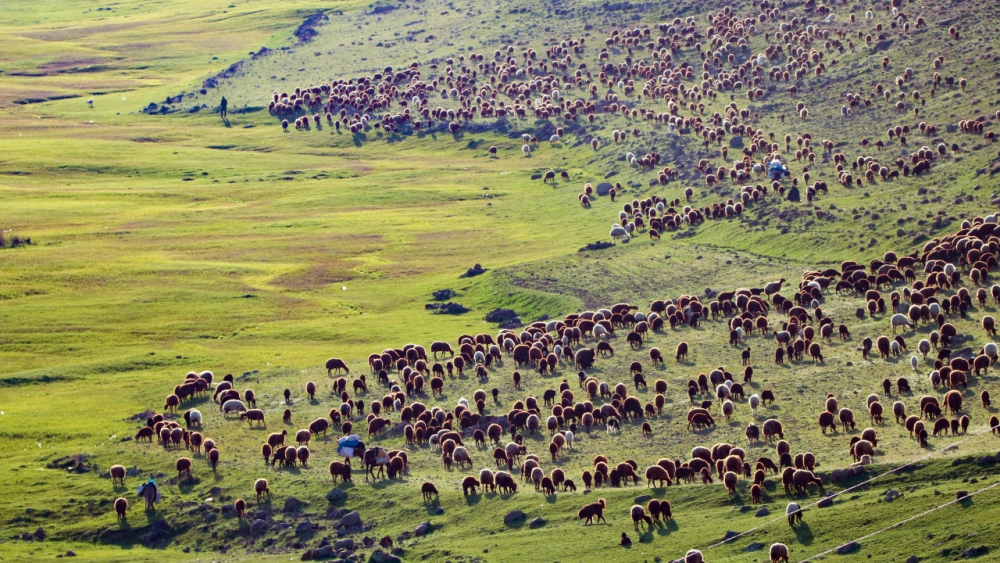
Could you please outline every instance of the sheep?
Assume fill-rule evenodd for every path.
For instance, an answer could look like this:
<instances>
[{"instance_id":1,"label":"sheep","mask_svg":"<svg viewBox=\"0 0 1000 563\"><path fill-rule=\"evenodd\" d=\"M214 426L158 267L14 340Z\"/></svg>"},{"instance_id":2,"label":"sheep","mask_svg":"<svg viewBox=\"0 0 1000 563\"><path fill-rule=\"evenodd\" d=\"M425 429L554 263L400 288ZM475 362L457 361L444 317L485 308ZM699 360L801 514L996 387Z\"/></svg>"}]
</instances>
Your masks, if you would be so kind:
<instances>
[{"instance_id":1,"label":"sheep","mask_svg":"<svg viewBox=\"0 0 1000 563\"><path fill-rule=\"evenodd\" d=\"M109 474L112 480L113 486L118 480L123 487L124 485L124 479L126 475L126 471L124 466L120 465L114 465L109 468Z\"/></svg>"},{"instance_id":2,"label":"sheep","mask_svg":"<svg viewBox=\"0 0 1000 563\"><path fill-rule=\"evenodd\" d=\"M684 557L683 563L705 563L702 552L698 550L692 549L687 552Z\"/></svg>"},{"instance_id":3,"label":"sheep","mask_svg":"<svg viewBox=\"0 0 1000 563\"><path fill-rule=\"evenodd\" d=\"M630 511L630 515L633 522L635 531L640 532L639 527L641 522L645 521L647 528L652 526L652 520L646 513L644 507L637 504L631 507Z\"/></svg>"},{"instance_id":4,"label":"sheep","mask_svg":"<svg viewBox=\"0 0 1000 563\"><path fill-rule=\"evenodd\" d=\"M227 401L222 405L221 409L224 415L225 416L232 412L242 413L248 410L243 402L236 399L232 399Z\"/></svg>"},{"instance_id":5,"label":"sheep","mask_svg":"<svg viewBox=\"0 0 1000 563\"><path fill-rule=\"evenodd\" d=\"M235 501L233 507L237 517L241 519L245 517L245 513L246 503L244 499L240 498Z\"/></svg>"},{"instance_id":6,"label":"sheep","mask_svg":"<svg viewBox=\"0 0 1000 563\"><path fill-rule=\"evenodd\" d=\"M122 498L117 498L114 503L114 508L116 512L117 518L120 521L126 519L126 512L129 507L128 499Z\"/></svg>"},{"instance_id":7,"label":"sheep","mask_svg":"<svg viewBox=\"0 0 1000 563\"><path fill-rule=\"evenodd\" d=\"M187 427L189 428L196 425L200 427L202 426L202 415L199 410L194 409L190 409L184 413L184 417Z\"/></svg>"},{"instance_id":8,"label":"sheep","mask_svg":"<svg viewBox=\"0 0 1000 563\"><path fill-rule=\"evenodd\" d=\"M259 505L261 497L265 492L270 499L271 493L268 486L267 479L260 478L255 481L254 488L255 492L257 496L257 501Z\"/></svg>"},{"instance_id":9,"label":"sheep","mask_svg":"<svg viewBox=\"0 0 1000 563\"><path fill-rule=\"evenodd\" d=\"M193 478L191 470L192 464L191 459L184 457L178 459L175 463L175 467L178 473L178 481L183 475L187 474L189 480Z\"/></svg>"},{"instance_id":10,"label":"sheep","mask_svg":"<svg viewBox=\"0 0 1000 563\"><path fill-rule=\"evenodd\" d=\"M786 516L788 520L789 525L794 528L794 523L801 523L803 516L803 511L797 503L792 502L787 505L786 510Z\"/></svg>"},{"instance_id":11,"label":"sheep","mask_svg":"<svg viewBox=\"0 0 1000 563\"><path fill-rule=\"evenodd\" d=\"M264 412L259 409L250 409L240 414L240 419L243 420L243 419L247 420L250 426L252 426L255 420L259 425L264 425L266 426L264 418Z\"/></svg>"},{"instance_id":12,"label":"sheep","mask_svg":"<svg viewBox=\"0 0 1000 563\"><path fill-rule=\"evenodd\" d=\"M429 502L432 496L438 496L438 491L434 484L429 481L425 481L423 485L420 485L420 494L423 495L425 502Z\"/></svg>"},{"instance_id":13,"label":"sheep","mask_svg":"<svg viewBox=\"0 0 1000 563\"><path fill-rule=\"evenodd\" d=\"M775 543L770 546L769 554L771 563L779 563L783 561L787 563L789 560L789 550L785 544L781 543Z\"/></svg>"},{"instance_id":14,"label":"sheep","mask_svg":"<svg viewBox=\"0 0 1000 563\"><path fill-rule=\"evenodd\" d=\"M606 507L606 503L604 499L599 499L597 502L588 504L581 508L578 512L578 519L585 520L584 525L592 524L597 521L603 521L607 523L603 514Z\"/></svg>"},{"instance_id":15,"label":"sheep","mask_svg":"<svg viewBox=\"0 0 1000 563\"><path fill-rule=\"evenodd\" d=\"M892 330L895 335L898 327L902 326L911 329L915 328L906 315L897 313L892 315L890 319L890 323Z\"/></svg>"}]
</instances>

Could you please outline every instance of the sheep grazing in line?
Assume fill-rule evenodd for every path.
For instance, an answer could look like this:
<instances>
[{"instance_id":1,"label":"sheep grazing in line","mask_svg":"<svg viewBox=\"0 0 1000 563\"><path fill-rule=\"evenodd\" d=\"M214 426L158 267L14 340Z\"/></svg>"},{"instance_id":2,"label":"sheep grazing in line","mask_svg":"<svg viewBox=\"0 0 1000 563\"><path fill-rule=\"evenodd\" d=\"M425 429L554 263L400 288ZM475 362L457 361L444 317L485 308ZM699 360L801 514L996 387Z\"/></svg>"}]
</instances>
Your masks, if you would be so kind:
<instances>
[{"instance_id":1,"label":"sheep grazing in line","mask_svg":"<svg viewBox=\"0 0 1000 563\"><path fill-rule=\"evenodd\" d=\"M652 520L646 513L645 508L637 504L631 507L630 511L630 515L633 522L635 531L639 532L640 523L644 521L647 528L652 527Z\"/></svg>"}]
</instances>

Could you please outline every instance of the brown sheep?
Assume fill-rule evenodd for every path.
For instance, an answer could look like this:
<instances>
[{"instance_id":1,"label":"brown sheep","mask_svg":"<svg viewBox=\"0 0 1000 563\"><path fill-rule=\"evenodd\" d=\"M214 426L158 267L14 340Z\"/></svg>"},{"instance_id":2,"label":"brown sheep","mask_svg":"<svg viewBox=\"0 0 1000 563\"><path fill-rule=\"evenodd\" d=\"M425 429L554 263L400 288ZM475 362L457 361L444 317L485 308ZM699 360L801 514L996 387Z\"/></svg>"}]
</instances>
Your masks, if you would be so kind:
<instances>
[{"instance_id":1,"label":"brown sheep","mask_svg":"<svg viewBox=\"0 0 1000 563\"><path fill-rule=\"evenodd\" d=\"M346 364L342 359L336 358L331 358L326 361L325 366L328 371L328 376L332 376L333 371L339 372L342 370L349 375L350 371Z\"/></svg>"},{"instance_id":2,"label":"brown sheep","mask_svg":"<svg viewBox=\"0 0 1000 563\"><path fill-rule=\"evenodd\" d=\"M730 496L735 496L737 492L736 488L738 483L739 478L737 474L731 471L729 471L724 474L723 478L723 482Z\"/></svg>"},{"instance_id":3,"label":"brown sheep","mask_svg":"<svg viewBox=\"0 0 1000 563\"><path fill-rule=\"evenodd\" d=\"M244 499L237 499L234 503L234 509L236 513L237 518L245 518L245 513L246 503Z\"/></svg>"},{"instance_id":4,"label":"brown sheep","mask_svg":"<svg viewBox=\"0 0 1000 563\"><path fill-rule=\"evenodd\" d=\"M126 519L126 512L129 507L128 499L122 498L115 499L114 506L117 516L117 520L121 520Z\"/></svg>"},{"instance_id":5,"label":"brown sheep","mask_svg":"<svg viewBox=\"0 0 1000 563\"><path fill-rule=\"evenodd\" d=\"M250 426L252 426L255 420L259 425L266 425L263 411L259 409L250 409L240 414L240 419L243 420L243 419L247 420Z\"/></svg>"},{"instance_id":6,"label":"brown sheep","mask_svg":"<svg viewBox=\"0 0 1000 563\"><path fill-rule=\"evenodd\" d=\"M961 392L956 390L951 390L946 393L944 397L944 403L951 412L953 414L957 414L961 409L963 401L963 397Z\"/></svg>"},{"instance_id":7,"label":"brown sheep","mask_svg":"<svg viewBox=\"0 0 1000 563\"><path fill-rule=\"evenodd\" d=\"M268 485L268 481L262 478L256 480L254 485L254 489L256 493L257 497L257 502L259 503L262 495L266 493L270 499L271 494Z\"/></svg>"},{"instance_id":8,"label":"brown sheep","mask_svg":"<svg viewBox=\"0 0 1000 563\"><path fill-rule=\"evenodd\" d=\"M346 482L351 480L351 466L345 463L337 461L332 461L329 466L329 470L334 484L337 483L338 478Z\"/></svg>"},{"instance_id":9,"label":"brown sheep","mask_svg":"<svg viewBox=\"0 0 1000 563\"><path fill-rule=\"evenodd\" d=\"M789 562L789 550L785 544L779 543L775 543L770 547L769 554L771 563L779 563L783 561L787 563Z\"/></svg>"},{"instance_id":10,"label":"brown sheep","mask_svg":"<svg viewBox=\"0 0 1000 563\"><path fill-rule=\"evenodd\" d=\"M306 391L308 395L310 400L315 400L315 393L317 388L315 383L310 381L306 385Z\"/></svg>"},{"instance_id":11,"label":"brown sheep","mask_svg":"<svg viewBox=\"0 0 1000 563\"><path fill-rule=\"evenodd\" d=\"M212 450L208 452L209 462L214 473L216 471L217 465L220 458L220 453L217 448L213 448Z\"/></svg>"},{"instance_id":12,"label":"brown sheep","mask_svg":"<svg viewBox=\"0 0 1000 563\"><path fill-rule=\"evenodd\" d=\"M805 470L795 470L792 477L792 482L795 489L799 494L807 492L808 485L817 485L821 490L823 489L822 480L814 475L811 471Z\"/></svg>"},{"instance_id":13,"label":"brown sheep","mask_svg":"<svg viewBox=\"0 0 1000 563\"><path fill-rule=\"evenodd\" d=\"M644 508L640 505L636 504L630 510L630 515L633 522L635 531L640 532L639 527L641 522L645 521L647 528L652 526L652 520L646 513Z\"/></svg>"},{"instance_id":14,"label":"brown sheep","mask_svg":"<svg viewBox=\"0 0 1000 563\"><path fill-rule=\"evenodd\" d=\"M109 474L112 480L113 486L117 480L124 486L124 479L126 475L126 471L124 466L120 465L112 465L109 470Z\"/></svg>"},{"instance_id":15,"label":"brown sheep","mask_svg":"<svg viewBox=\"0 0 1000 563\"><path fill-rule=\"evenodd\" d=\"M183 475L187 475L189 480L193 478L191 470L192 464L191 459L184 457L178 459L175 463L175 467L178 472L178 479L180 479Z\"/></svg>"},{"instance_id":16,"label":"brown sheep","mask_svg":"<svg viewBox=\"0 0 1000 563\"><path fill-rule=\"evenodd\" d=\"M478 494L476 488L480 486L479 481L475 477L469 476L465 476L461 482L462 491L464 496L468 496L470 493L470 489L472 495Z\"/></svg>"},{"instance_id":17,"label":"brown sheep","mask_svg":"<svg viewBox=\"0 0 1000 563\"><path fill-rule=\"evenodd\" d=\"M425 501L430 501L432 496L435 497L439 496L438 491L432 482L424 482L421 487L422 496Z\"/></svg>"},{"instance_id":18,"label":"brown sheep","mask_svg":"<svg viewBox=\"0 0 1000 563\"><path fill-rule=\"evenodd\" d=\"M689 350L689 347L687 343L682 341L677 345L676 352L676 362L686 361Z\"/></svg>"},{"instance_id":19,"label":"brown sheep","mask_svg":"<svg viewBox=\"0 0 1000 563\"><path fill-rule=\"evenodd\" d=\"M597 502L588 504L581 508L578 512L578 519L582 519L585 520L584 525L590 524L596 521L603 521L607 523L604 517L603 513L606 507L606 503L604 499L599 499Z\"/></svg>"}]
</instances>

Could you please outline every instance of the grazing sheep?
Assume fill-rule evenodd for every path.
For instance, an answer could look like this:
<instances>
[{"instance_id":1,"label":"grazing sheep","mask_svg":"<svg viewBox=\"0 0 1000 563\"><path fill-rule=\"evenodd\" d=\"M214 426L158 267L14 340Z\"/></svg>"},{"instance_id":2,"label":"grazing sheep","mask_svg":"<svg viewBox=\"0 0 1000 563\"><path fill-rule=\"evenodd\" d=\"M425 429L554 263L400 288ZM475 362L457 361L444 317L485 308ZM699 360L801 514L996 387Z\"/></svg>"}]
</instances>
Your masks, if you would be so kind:
<instances>
[{"instance_id":1,"label":"grazing sheep","mask_svg":"<svg viewBox=\"0 0 1000 563\"><path fill-rule=\"evenodd\" d=\"M124 486L124 479L126 475L126 471L124 466L120 465L114 465L109 468L109 474L112 479L113 486L117 480L120 484Z\"/></svg>"},{"instance_id":2,"label":"grazing sheep","mask_svg":"<svg viewBox=\"0 0 1000 563\"><path fill-rule=\"evenodd\" d=\"M189 480L193 478L191 470L192 464L191 460L189 458L183 457L178 459L175 463L175 467L178 473L178 480L186 474Z\"/></svg>"},{"instance_id":3,"label":"grazing sheep","mask_svg":"<svg viewBox=\"0 0 1000 563\"><path fill-rule=\"evenodd\" d=\"M789 550L785 544L780 543L776 543L771 545L769 553L771 563L779 563L783 561L787 563L789 560Z\"/></svg>"},{"instance_id":4,"label":"grazing sheep","mask_svg":"<svg viewBox=\"0 0 1000 563\"><path fill-rule=\"evenodd\" d=\"M684 558L683 563L705 563L702 552L701 551L692 549L686 553Z\"/></svg>"},{"instance_id":5,"label":"grazing sheep","mask_svg":"<svg viewBox=\"0 0 1000 563\"><path fill-rule=\"evenodd\" d=\"M597 521L603 521L607 523L603 514L606 507L606 503L604 499L599 499L597 502L588 504L581 508L578 512L578 519L585 520L584 525L592 524Z\"/></svg>"},{"instance_id":6,"label":"grazing sheep","mask_svg":"<svg viewBox=\"0 0 1000 563\"><path fill-rule=\"evenodd\" d=\"M256 480L254 485L254 489L256 493L257 497L257 502L260 503L261 496L266 493L270 499L271 494L268 485L267 479L260 478Z\"/></svg>"},{"instance_id":7,"label":"grazing sheep","mask_svg":"<svg viewBox=\"0 0 1000 563\"><path fill-rule=\"evenodd\" d=\"M633 522L635 531L639 532L640 523L644 521L647 528L653 526L652 520L646 513L645 508L637 504L631 507L630 511L630 515Z\"/></svg>"},{"instance_id":8,"label":"grazing sheep","mask_svg":"<svg viewBox=\"0 0 1000 563\"><path fill-rule=\"evenodd\" d=\"M245 517L245 512L246 504L245 500L241 498L242 499L237 499L234 503L233 507L237 517L241 519Z\"/></svg>"},{"instance_id":9,"label":"grazing sheep","mask_svg":"<svg viewBox=\"0 0 1000 563\"><path fill-rule=\"evenodd\" d=\"M421 487L422 496L425 501L430 501L432 496L436 497L439 495L437 490L433 483L429 482L424 482Z\"/></svg>"},{"instance_id":10,"label":"grazing sheep","mask_svg":"<svg viewBox=\"0 0 1000 563\"><path fill-rule=\"evenodd\" d=\"M117 520L121 520L126 519L126 512L129 507L128 499L122 498L117 498L114 503L114 507L117 516Z\"/></svg>"},{"instance_id":11,"label":"grazing sheep","mask_svg":"<svg viewBox=\"0 0 1000 563\"><path fill-rule=\"evenodd\" d=\"M786 514L788 521L789 525L793 527L795 523L801 523L803 516L803 511L797 503L792 502L787 505L786 510Z\"/></svg>"}]
</instances>

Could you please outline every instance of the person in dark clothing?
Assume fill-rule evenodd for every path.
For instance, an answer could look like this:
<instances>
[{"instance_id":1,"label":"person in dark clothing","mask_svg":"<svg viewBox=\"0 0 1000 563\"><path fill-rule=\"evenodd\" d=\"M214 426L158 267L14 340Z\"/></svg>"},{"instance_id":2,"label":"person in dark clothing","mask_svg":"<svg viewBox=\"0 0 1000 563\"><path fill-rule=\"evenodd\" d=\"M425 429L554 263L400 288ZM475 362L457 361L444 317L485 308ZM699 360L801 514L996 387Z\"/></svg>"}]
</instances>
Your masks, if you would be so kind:
<instances>
[{"instance_id":1,"label":"person in dark clothing","mask_svg":"<svg viewBox=\"0 0 1000 563\"><path fill-rule=\"evenodd\" d=\"M220 115L224 120L227 116L227 109L228 103L227 99L223 96L220 103Z\"/></svg>"}]
</instances>

